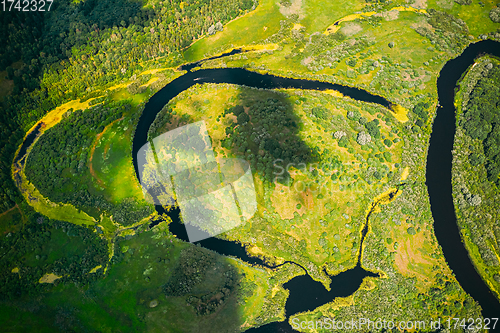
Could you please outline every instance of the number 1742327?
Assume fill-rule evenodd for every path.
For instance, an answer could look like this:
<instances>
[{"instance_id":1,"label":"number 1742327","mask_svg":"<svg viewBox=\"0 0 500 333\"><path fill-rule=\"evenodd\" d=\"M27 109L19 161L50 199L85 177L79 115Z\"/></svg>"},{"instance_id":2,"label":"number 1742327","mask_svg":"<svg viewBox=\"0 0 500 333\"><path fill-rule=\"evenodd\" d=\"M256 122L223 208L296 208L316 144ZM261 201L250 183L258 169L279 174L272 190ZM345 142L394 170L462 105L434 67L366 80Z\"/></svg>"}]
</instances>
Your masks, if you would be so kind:
<instances>
[{"instance_id":1,"label":"number 1742327","mask_svg":"<svg viewBox=\"0 0 500 333\"><path fill-rule=\"evenodd\" d=\"M40 11L50 11L54 0L1 0L0 2L2 11L17 11L21 12Z\"/></svg>"}]
</instances>

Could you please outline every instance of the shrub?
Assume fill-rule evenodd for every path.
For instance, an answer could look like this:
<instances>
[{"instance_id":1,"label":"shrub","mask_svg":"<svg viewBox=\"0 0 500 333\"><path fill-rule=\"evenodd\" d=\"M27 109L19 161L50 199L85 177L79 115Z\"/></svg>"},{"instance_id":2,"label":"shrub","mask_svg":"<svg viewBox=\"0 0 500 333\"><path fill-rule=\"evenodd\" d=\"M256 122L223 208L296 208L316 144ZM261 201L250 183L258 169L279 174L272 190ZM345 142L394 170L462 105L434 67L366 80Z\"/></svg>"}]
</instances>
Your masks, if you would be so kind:
<instances>
[{"instance_id":1,"label":"shrub","mask_svg":"<svg viewBox=\"0 0 500 333\"><path fill-rule=\"evenodd\" d=\"M500 7L495 7L490 11L489 16L492 21L496 23L500 23Z\"/></svg>"},{"instance_id":2,"label":"shrub","mask_svg":"<svg viewBox=\"0 0 500 333\"><path fill-rule=\"evenodd\" d=\"M368 133L364 132L360 132L357 137L357 143L361 145L363 145L367 144L371 142L371 137Z\"/></svg>"},{"instance_id":3,"label":"shrub","mask_svg":"<svg viewBox=\"0 0 500 333\"><path fill-rule=\"evenodd\" d=\"M416 233L415 229L413 227L409 227L407 230L407 233L411 235L415 235Z\"/></svg>"},{"instance_id":4,"label":"shrub","mask_svg":"<svg viewBox=\"0 0 500 333\"><path fill-rule=\"evenodd\" d=\"M338 145L341 147L347 148L347 146L349 142L349 141L346 136L344 136L339 140Z\"/></svg>"},{"instance_id":5,"label":"shrub","mask_svg":"<svg viewBox=\"0 0 500 333\"><path fill-rule=\"evenodd\" d=\"M207 33L209 34L207 35L212 35L219 31L223 31L223 26L221 22L217 22L217 23L209 27Z\"/></svg>"},{"instance_id":6,"label":"shrub","mask_svg":"<svg viewBox=\"0 0 500 333\"><path fill-rule=\"evenodd\" d=\"M334 136L335 139L339 140L345 136L346 136L346 133L343 131L336 131L333 136Z\"/></svg>"},{"instance_id":7,"label":"shrub","mask_svg":"<svg viewBox=\"0 0 500 333\"><path fill-rule=\"evenodd\" d=\"M485 156L481 153L472 153L468 156L470 164L473 166L475 166L483 164L485 160Z\"/></svg>"},{"instance_id":8,"label":"shrub","mask_svg":"<svg viewBox=\"0 0 500 333\"><path fill-rule=\"evenodd\" d=\"M379 138L380 136L380 131L378 125L379 122L378 119L375 119L371 121L366 123L365 126L365 127L370 135L375 138Z\"/></svg>"},{"instance_id":9,"label":"shrub","mask_svg":"<svg viewBox=\"0 0 500 333\"><path fill-rule=\"evenodd\" d=\"M350 111L347 113L347 117L352 120L357 121L359 121L361 117L361 113L360 115L359 111L355 110L356 111Z\"/></svg>"},{"instance_id":10,"label":"shrub","mask_svg":"<svg viewBox=\"0 0 500 333\"><path fill-rule=\"evenodd\" d=\"M244 112L240 113L237 117L237 120L238 124L242 124L247 123L250 119L250 117Z\"/></svg>"},{"instance_id":11,"label":"shrub","mask_svg":"<svg viewBox=\"0 0 500 333\"><path fill-rule=\"evenodd\" d=\"M322 119L326 119L328 114L328 110L325 107L321 106L317 106L312 108L312 114L316 117Z\"/></svg>"}]
</instances>

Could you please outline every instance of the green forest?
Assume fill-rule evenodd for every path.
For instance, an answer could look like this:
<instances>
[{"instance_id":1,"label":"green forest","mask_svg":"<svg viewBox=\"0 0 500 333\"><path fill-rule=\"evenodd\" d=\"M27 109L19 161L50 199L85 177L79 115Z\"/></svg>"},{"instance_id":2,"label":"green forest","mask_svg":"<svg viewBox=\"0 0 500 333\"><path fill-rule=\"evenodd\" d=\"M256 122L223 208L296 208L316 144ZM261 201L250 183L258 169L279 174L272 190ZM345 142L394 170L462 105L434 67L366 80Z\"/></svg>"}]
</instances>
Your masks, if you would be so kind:
<instances>
[{"instance_id":1,"label":"green forest","mask_svg":"<svg viewBox=\"0 0 500 333\"><path fill-rule=\"evenodd\" d=\"M126 100L116 102L110 102L103 105L98 104L84 111L80 110L68 110L65 117L58 125L47 130L35 145L36 149L29 154L26 165L26 175L29 181L35 185L43 195L56 202L70 203L92 215L97 219L103 212L113 216L113 220L123 225L130 225L151 214L153 208L130 198L123 200L116 204L97 191L88 167L91 147L96 136L103 131L105 127L121 117L123 113L131 109L131 104Z\"/></svg>"},{"instance_id":2,"label":"green forest","mask_svg":"<svg viewBox=\"0 0 500 333\"><path fill-rule=\"evenodd\" d=\"M500 66L492 63L486 76L479 79L469 97L469 100L462 117L460 121L460 126L464 129L465 133L473 139L477 139L483 142L483 150L475 149L470 153L469 158L471 165L476 166L484 164L487 170L487 174L488 180L500 186L500 87L498 83L500 80Z\"/></svg>"},{"instance_id":3,"label":"green forest","mask_svg":"<svg viewBox=\"0 0 500 333\"><path fill-rule=\"evenodd\" d=\"M500 230L499 217L500 212L498 203L500 199L498 146L500 142L498 131L500 126L499 122L500 103L498 83L500 79L498 58L487 56L478 58L475 64L461 80L456 99L457 103L457 121L458 127L456 133L453 154L453 193L458 222L463 233L462 239L470 254L471 259L484 280L489 284L496 295L500 298L500 262L498 258L500 251Z\"/></svg>"},{"instance_id":4,"label":"green forest","mask_svg":"<svg viewBox=\"0 0 500 333\"><path fill-rule=\"evenodd\" d=\"M56 283L76 283L83 286L102 277L103 269L92 274L88 274L93 268L99 265L103 266L107 265L108 257L108 250L106 241L96 236L92 229L57 220L50 220L38 214L32 214L19 232L8 233L5 237L0 238L0 301L13 300L27 296L36 297L41 293L51 290L55 285L48 283L38 283L39 279L46 273L52 273L61 277Z\"/></svg>"},{"instance_id":5,"label":"green forest","mask_svg":"<svg viewBox=\"0 0 500 333\"><path fill-rule=\"evenodd\" d=\"M204 0L190 3L177 0L159 2L146 6L140 1L90 1L73 2L66 0L56 2L50 12L39 13L0 12L0 31L7 32L0 34L0 45L6 45L0 52L0 72L6 71L8 80L12 80L14 85L11 94L5 96L0 104L0 159L2 166L0 176L0 211L5 211L22 200L10 176L10 166L14 153L26 131L47 112L66 101L78 98L132 76L137 71L142 70L144 62L153 60L171 66L180 65L179 52L195 40L207 33L209 28L218 22L225 23L253 7L254 3L250 0Z\"/></svg>"}]
</instances>

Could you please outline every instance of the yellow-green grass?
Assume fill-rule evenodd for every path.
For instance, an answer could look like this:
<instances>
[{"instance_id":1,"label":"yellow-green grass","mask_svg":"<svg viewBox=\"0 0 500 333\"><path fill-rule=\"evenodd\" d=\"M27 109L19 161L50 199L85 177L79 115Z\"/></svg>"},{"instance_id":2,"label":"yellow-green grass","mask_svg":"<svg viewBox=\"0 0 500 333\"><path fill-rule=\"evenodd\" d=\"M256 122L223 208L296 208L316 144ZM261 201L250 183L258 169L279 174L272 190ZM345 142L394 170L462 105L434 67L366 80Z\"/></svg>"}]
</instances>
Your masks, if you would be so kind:
<instances>
[{"instance_id":1,"label":"yellow-green grass","mask_svg":"<svg viewBox=\"0 0 500 333\"><path fill-rule=\"evenodd\" d=\"M292 170L293 175L297 185L301 181L305 184L315 184L307 191L302 191L299 187L290 189L277 184L272 199L274 210L279 213L292 210L291 214L297 213L302 216L302 224L292 231L278 230L299 239L304 239L308 244L308 251L316 264L321 265L328 260L328 256L323 253L314 256L316 250L323 252L317 241L322 232L339 234L342 242L332 242L339 247L341 255L349 257L351 253L350 249L344 249L353 243L346 236L352 231L343 227L346 222L340 217L335 226L322 227L318 221L331 210L326 207L336 207L349 216L353 216L366 209L361 200L365 194L375 191L380 185L369 185L363 182L351 189L340 190L339 185L347 185L353 181L333 181L320 169L318 178L312 179L299 170ZM356 160L355 155L360 153L366 160L368 153L355 142L355 133L348 133L353 137L352 141L353 153L349 153L347 149L338 146L337 140L332 137L331 133L320 126L320 131L301 105L295 110L303 123L303 128L300 134L301 139L308 145L332 150L341 157L341 162L345 165L355 162L357 167L351 167L346 174L351 177L360 171L359 161ZM328 102L324 106L329 109L332 115L346 115L346 111L336 103L337 98L326 95ZM402 146L402 141L388 149L394 157L393 162L399 162ZM381 134L388 136L389 127L382 123L381 128ZM303 95L311 98L309 108L318 102L305 91ZM369 121L376 117L358 109ZM391 171L396 171L392 163L385 162ZM318 198L319 193L323 194L323 199ZM290 218L290 216L283 216L279 215L283 218ZM311 238L312 229L315 236ZM319 178L319 183L313 183ZM302 205L297 210L297 204Z\"/></svg>"},{"instance_id":2,"label":"yellow-green grass","mask_svg":"<svg viewBox=\"0 0 500 333\"><path fill-rule=\"evenodd\" d=\"M308 0L307 1L303 1L303 9L306 14L305 18L300 21L301 25L305 26L307 33L322 32L334 22L351 13L362 10L366 3L359 1L348 1L350 0L334 1Z\"/></svg>"},{"instance_id":3,"label":"yellow-green grass","mask_svg":"<svg viewBox=\"0 0 500 333\"><path fill-rule=\"evenodd\" d=\"M371 12L366 12L358 14L351 14L346 16L335 22L325 30L324 34L328 34L336 32L340 29L343 22L347 22L372 16L378 13L374 11L369 11ZM426 13L426 11L421 9L417 9L410 6L410 7L397 6L388 10L388 12L392 11L403 12L407 11L409 12L422 13Z\"/></svg>"},{"instance_id":4,"label":"yellow-green grass","mask_svg":"<svg viewBox=\"0 0 500 333\"><path fill-rule=\"evenodd\" d=\"M97 221L94 218L70 204L53 203L49 198L44 197L26 177L24 171L24 165L20 169L18 165L14 164L12 168L13 174L19 173L21 181L18 187L28 203L37 211L46 216L53 219L61 220L81 225L81 224L92 225ZM113 169L118 172L118 177L114 177L111 181L103 175L104 180L108 181L109 187L105 193L109 197L116 202L128 196L142 198L142 193L137 182L133 168L130 156L125 157L121 156L120 158L114 157L112 162L122 163ZM40 128L40 136L48 129L57 124L63 119L63 115L69 110L85 109L89 107L90 103L94 98L91 98L83 102L79 100L72 100L56 108L47 114L28 131L33 130L41 121L45 125ZM137 106L148 98L148 91L141 94L131 95L120 84L113 87L109 88L112 97L116 100L130 99L133 106L132 112L137 112ZM130 138L132 134L132 127L130 127L122 132L123 138L118 136L114 139L120 147L128 151L130 150L130 144L124 142L130 142ZM168 70L168 75L167 82L181 75L181 72L176 72L170 69L157 69L150 72L146 71L143 73L156 75L157 78L164 70ZM29 154L32 148L38 139L37 138L28 150L27 154ZM117 156L122 153L116 151ZM123 181L128 179L129 182ZM123 177L120 181L119 177Z\"/></svg>"},{"instance_id":5,"label":"yellow-green grass","mask_svg":"<svg viewBox=\"0 0 500 333\"><path fill-rule=\"evenodd\" d=\"M435 276L432 274L434 266L445 268L451 277L451 273L443 257L435 258L431 255L438 251L437 245L433 237L432 231L428 227L428 223L419 227L422 229L414 235L410 235L407 230L410 226L417 230L419 226L414 226L406 222L406 219L402 219L400 225L396 225L389 228L380 228L380 226L372 224L372 227L377 229L377 234L384 239L391 238L393 242L389 244L385 241L384 244L389 252L395 252L394 263L394 268L404 276L409 278L416 277L416 287L423 292L429 289L435 281ZM396 250L394 248L394 242L399 244Z\"/></svg>"},{"instance_id":6,"label":"yellow-green grass","mask_svg":"<svg viewBox=\"0 0 500 333\"><path fill-rule=\"evenodd\" d=\"M114 203L119 203L122 199L132 197L138 200L144 199L142 191L136 177L131 157L130 139L133 134L134 127L127 125L127 117L115 122L104 130L96 143L91 162L97 187L102 187L109 200Z\"/></svg>"},{"instance_id":7,"label":"yellow-green grass","mask_svg":"<svg viewBox=\"0 0 500 333\"><path fill-rule=\"evenodd\" d=\"M479 2L474 1L469 5L461 5L450 0L445 2L449 5L443 8L440 0L428 0L428 4L429 8L434 8L438 10L443 10L463 20L467 25L471 34L477 38L481 34L493 32L500 28L500 23L494 23L489 17L490 10L495 7L498 2L494 0L490 0L480 1L484 4L481 6Z\"/></svg>"},{"instance_id":8,"label":"yellow-green grass","mask_svg":"<svg viewBox=\"0 0 500 333\"><path fill-rule=\"evenodd\" d=\"M288 292L283 289L282 284L288 281L288 280L279 281L276 277L272 277L280 270L290 270L290 265L287 265L275 271L250 266L240 260L229 258L228 260L237 270L239 274L243 276L246 281L251 281L256 283L256 287L252 295L244 300L244 304L240 310L241 322L242 322L241 327L244 328L254 326L256 317L262 312L262 308L266 299L272 299L278 291L283 293ZM277 318L272 318L272 321L281 321L285 319L284 304L281 304L283 307L280 314ZM298 275L297 272L293 272L288 278ZM270 278L274 278L271 283Z\"/></svg>"},{"instance_id":9,"label":"yellow-green grass","mask_svg":"<svg viewBox=\"0 0 500 333\"><path fill-rule=\"evenodd\" d=\"M224 31L218 32L214 35L205 37L192 44L184 53L185 59L190 62L202 59L208 56L234 47L245 46L262 40L277 32L280 28L280 21L284 18L279 11L275 0L262 0L255 10L233 20L224 26Z\"/></svg>"},{"instance_id":10,"label":"yellow-green grass","mask_svg":"<svg viewBox=\"0 0 500 333\"><path fill-rule=\"evenodd\" d=\"M132 330L151 331L193 331L193 325L197 327L199 319L183 297L165 297L163 286L174 271L181 250L193 245L175 240L170 234L165 224L160 224L151 231L143 232L128 240L121 242L118 250L124 253L123 261L110 267L106 279L98 280L90 289L95 296L91 301L74 291L69 295L69 289L61 287L47 297L46 304L55 307L64 304L80 309L76 315L88 328L103 331ZM285 282L277 278L271 280L274 274L271 270L252 267L240 260L229 258L219 258L231 264L243 283L254 282L254 292L247 299L243 299L240 305L230 304L213 316L202 317L200 321L209 323L213 320L224 322L229 320L236 321L245 327L254 326L258 315L267 315L261 312L265 299L271 299L272 289L282 289L281 284ZM159 304L155 308L148 307L151 300L157 300ZM158 257L168 259L164 262L159 262ZM125 323L129 329L122 329ZM204 278L203 283L211 283ZM288 269L286 264L282 269ZM139 322L138 317L144 318Z\"/></svg>"},{"instance_id":11,"label":"yellow-green grass","mask_svg":"<svg viewBox=\"0 0 500 333\"><path fill-rule=\"evenodd\" d=\"M310 108L320 103L331 111L329 117L346 116L347 112L342 106L344 102L355 108L370 121L376 118L377 114L370 114L362 109L363 103L318 92L303 92L301 96L306 97L308 101L297 105L298 96L295 90L281 90L292 95L288 100L293 106L293 113L301 122L298 138L311 147L328 148L345 166L344 175L352 179L332 181L329 175L319 168L318 176L312 179L297 166L291 168L291 174L296 184L307 184L311 188L299 187L286 187L276 183L271 187L262 181L258 175L254 173L254 180L257 194L258 210L257 215L266 218L268 213L285 223L274 224L270 223L270 227L284 239L291 237L298 241L303 240L307 243L305 254L318 267L332 260L342 261L351 260L357 249L354 243L356 237L346 237L353 232L358 235L359 220L354 226L350 219L343 218L341 213L351 216L360 215L364 217L364 213L374 194L381 191L381 184L370 184L360 181L350 189L340 190L340 185L345 186L354 183L352 176L362 169L355 157L357 153L368 159L369 151L362 149L355 141L357 133L352 133L350 127L344 129L349 133L354 151L350 154L347 149L339 147L336 140L332 136L332 129L323 127L315 122L306 114L305 107ZM173 99L170 104L176 115L173 119L161 132L174 128L184 124L178 122L180 115L190 115L190 121L204 120L214 148L218 155L232 157L233 153L221 147L221 140L226 137L224 121L217 122L216 118L226 109L239 103L239 95L244 91L249 99L285 98L271 91L261 91L229 85L219 85L207 84L194 86ZM252 243L245 231L247 227L243 226L226 233L231 237L243 242L249 242L261 248L264 256L282 258L291 261L290 254L277 247ZM397 173L394 163L400 162L403 142L399 141L386 150L392 153L392 163L384 162L390 170ZM325 252L318 244L318 240L323 232L328 232L329 249L337 245L339 252L334 254ZM340 212L335 221L327 226L322 226L319 221L333 209ZM391 128L381 121L381 134L393 139L397 136L389 133ZM380 107L378 111L389 116L390 112ZM293 223L291 219L298 214L301 218ZM326 103L319 102L320 97L326 99ZM339 240L333 240L334 235L340 235ZM351 229L345 227L346 223L352 224ZM287 221L293 224L295 228L290 228ZM354 160L357 166L351 166ZM398 124L395 118L393 124ZM323 198L317 197L321 193Z\"/></svg>"},{"instance_id":12,"label":"yellow-green grass","mask_svg":"<svg viewBox=\"0 0 500 333\"><path fill-rule=\"evenodd\" d=\"M33 207L36 211L52 219L65 221L79 225L94 225L95 220L89 215L70 204L54 203L40 193L33 184L28 181L24 173L24 170L20 170L19 173L21 181L18 187L29 205Z\"/></svg>"},{"instance_id":13,"label":"yellow-green grass","mask_svg":"<svg viewBox=\"0 0 500 333\"><path fill-rule=\"evenodd\" d=\"M423 63L434 57L444 53L428 49L432 44L424 37L418 34L412 26L420 24L426 20L423 14L410 11L406 12L400 12L398 18L392 21L382 21L380 26L374 28L363 19L356 21L362 30L351 36L347 40L362 36L365 36L376 43L367 47L374 53L364 59L358 59L357 68L366 59L380 60L383 55L390 58L396 63L412 64L416 68L420 75L419 79L423 80L423 85L417 93L422 94L435 92L435 83L438 71L445 61L434 62L427 66ZM326 67L322 70L313 73L302 63L307 56L297 56L290 58L286 57L294 48L292 44L285 44L282 48L271 53L262 53L257 56L248 55L249 61L237 56L227 62L228 66L241 66L251 61L257 66L265 66L272 73L291 77L304 76L338 75L341 71L345 72L351 69L343 60L333 68ZM344 76L336 76L343 82L366 89L376 94L380 94L394 102L405 102L408 96L416 94L411 89L407 94L400 95L398 91L392 94L388 92L381 92L378 87L368 86L380 69L380 67L366 74L357 74L356 79L350 79ZM391 41L396 44L392 49L388 45ZM429 71L432 75L425 75L424 69ZM411 80L408 76L402 80Z\"/></svg>"}]
</instances>

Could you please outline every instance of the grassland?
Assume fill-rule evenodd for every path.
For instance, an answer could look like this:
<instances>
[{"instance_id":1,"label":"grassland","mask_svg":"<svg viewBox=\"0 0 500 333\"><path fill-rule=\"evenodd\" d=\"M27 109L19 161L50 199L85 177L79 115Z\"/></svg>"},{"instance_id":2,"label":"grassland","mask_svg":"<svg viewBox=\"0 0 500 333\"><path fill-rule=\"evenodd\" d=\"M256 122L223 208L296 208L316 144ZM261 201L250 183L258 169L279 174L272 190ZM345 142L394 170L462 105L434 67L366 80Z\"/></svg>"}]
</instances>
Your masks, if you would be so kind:
<instances>
[{"instance_id":1,"label":"grassland","mask_svg":"<svg viewBox=\"0 0 500 333\"><path fill-rule=\"evenodd\" d=\"M190 121L205 120L217 155L235 156L234 152L223 146L228 118L222 121L224 111L236 105L249 105L253 102L270 98L284 99L290 103L291 110L286 111L294 114L300 121L300 131L298 140L302 140L310 147L317 147L322 159L307 167L316 170L315 176L306 170L306 166L290 165L290 174L293 179L293 186L284 186L277 182L270 184L259 175L254 177L257 190L258 214L249 224L232 230L225 236L258 247L262 253L280 260L292 260L311 268L310 274L327 285L328 279L320 273L322 265L327 265L333 273L355 265L360 237L359 231L364 222L366 210L372 201L390 184L397 184L408 175L409 168L400 168L402 151L405 144L398 133L402 126L388 110L333 96L327 93L287 90L277 92L256 90L228 85L197 85L174 98L168 106L173 116L169 122L162 121L166 116L163 112L157 116L155 133L149 133L152 137ZM356 134L364 128L357 123L347 118L347 110L358 112L369 121L382 118L381 127L382 138L390 138L391 142L397 142L388 147L377 140L364 147L356 143ZM328 109L327 121L323 121L311 116L310 110L319 103ZM333 134L338 131L345 131L349 140L349 147L340 147ZM380 180L372 177L376 171L385 176ZM380 152L388 152L392 156L388 162ZM279 174L280 168L275 166L274 172Z\"/></svg>"},{"instance_id":2,"label":"grassland","mask_svg":"<svg viewBox=\"0 0 500 333\"><path fill-rule=\"evenodd\" d=\"M278 6L274 0L264 0L256 9L244 15L233 20L224 26L224 32L219 32L212 36L208 36L193 43L184 53L184 58L189 62L200 60L207 57L208 54L212 55L228 49L250 45L257 41L262 40L277 32L280 28L280 19L284 17L279 13Z\"/></svg>"},{"instance_id":3,"label":"grassland","mask_svg":"<svg viewBox=\"0 0 500 333\"><path fill-rule=\"evenodd\" d=\"M362 288L347 302L336 301L326 306L330 314L341 316L359 315L360 311L374 311L370 304L384 300L387 294L401 295L408 291L408 296L398 296L408 309L406 315L421 317L443 318L461 313L477 314L477 308L472 300L463 292L446 263L432 231L432 221L424 183L425 159L421 159L421 146L414 143L426 140L420 135L407 130L406 123L399 122L389 110L347 99L336 94L295 90L265 91L234 86L205 84L195 86L175 97L157 117L151 137L193 121L204 120L217 156L232 157L241 156L223 143L226 138L225 128L236 118L224 112L237 105L243 105L246 111L256 102L273 98L288 103L290 108L286 111L300 120L297 140L301 140L309 147L316 149L321 158L310 165L289 167L293 186L285 186L276 181L270 183L259 173L253 173L257 194L258 212L248 223L227 232L222 237L250 244L250 252L278 263L287 260L296 262L307 268L309 274L328 288L329 280L321 271L325 266L330 274L336 274L355 265L359 251L360 231L372 202L379 201L401 183L405 184L392 199L384 201L372 214L369 224L369 232L363 248L362 266L381 273L384 279L367 281L370 287ZM356 143L356 134L365 129L346 115L350 111L356 111L368 121L379 119L381 136L365 147ZM433 304L440 302L432 292L433 288L442 288L452 285L444 304L462 304L454 311L424 307L413 303L417 295ZM320 104L329 111L325 120L312 115L312 108ZM349 138L347 146L342 147L332 134L344 130ZM404 314L389 310L383 315L404 318ZM394 142L389 148L382 142L382 138L389 138ZM308 314L313 317L324 312L323 307ZM382 172L383 176L380 180L372 177L375 172ZM390 160L384 159L383 152L391 152ZM310 173L309 166L318 171Z\"/></svg>"}]
</instances>

